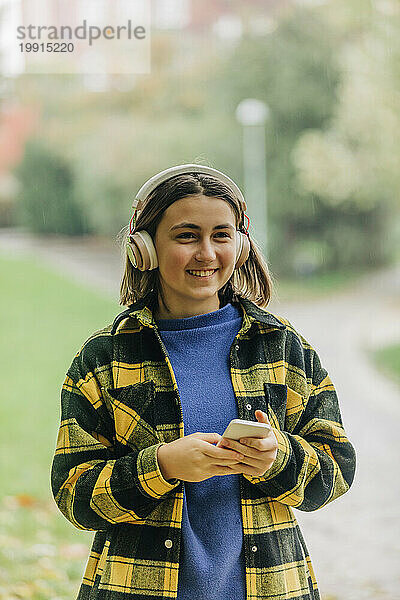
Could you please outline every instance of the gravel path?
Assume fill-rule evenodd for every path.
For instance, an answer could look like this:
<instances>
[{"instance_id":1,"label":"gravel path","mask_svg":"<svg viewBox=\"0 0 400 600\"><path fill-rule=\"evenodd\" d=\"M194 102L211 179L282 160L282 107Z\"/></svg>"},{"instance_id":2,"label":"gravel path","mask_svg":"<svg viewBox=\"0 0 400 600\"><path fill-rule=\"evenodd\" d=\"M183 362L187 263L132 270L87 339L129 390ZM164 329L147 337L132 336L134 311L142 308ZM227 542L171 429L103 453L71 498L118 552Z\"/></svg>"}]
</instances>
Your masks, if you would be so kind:
<instances>
[{"instance_id":1,"label":"gravel path","mask_svg":"<svg viewBox=\"0 0 400 600\"><path fill-rule=\"evenodd\" d=\"M356 447L358 460L355 482L348 493L323 509L312 513L295 511L310 551L319 584L324 600L400 600L399 558L400 554L399 515L400 480L397 459L399 449L400 389L376 370L368 358L367 350L400 340L399 316L400 312L400 268L392 268L365 278L349 291L312 301L280 302L276 300L268 307L274 314L285 316L318 351L323 365L327 368L337 389L347 434ZM51 238L38 238L18 231L0 230L0 250L4 253L25 253L38 256L68 277L96 288L114 299L118 298L121 263L118 245L106 240Z\"/></svg>"}]
</instances>

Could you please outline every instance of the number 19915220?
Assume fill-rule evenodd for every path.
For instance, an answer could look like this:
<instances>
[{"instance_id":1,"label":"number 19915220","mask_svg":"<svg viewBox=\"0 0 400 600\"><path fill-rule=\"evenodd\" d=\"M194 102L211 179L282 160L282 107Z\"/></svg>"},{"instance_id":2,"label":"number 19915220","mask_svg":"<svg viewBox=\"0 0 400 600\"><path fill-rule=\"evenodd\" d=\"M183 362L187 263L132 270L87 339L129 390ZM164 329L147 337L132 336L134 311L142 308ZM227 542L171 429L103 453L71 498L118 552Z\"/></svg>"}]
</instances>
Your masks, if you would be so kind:
<instances>
[{"instance_id":1,"label":"number 19915220","mask_svg":"<svg viewBox=\"0 0 400 600\"><path fill-rule=\"evenodd\" d=\"M74 51L74 44L71 42L53 42L42 43L32 42L19 43L20 51L23 52L68 52L70 53Z\"/></svg>"}]
</instances>

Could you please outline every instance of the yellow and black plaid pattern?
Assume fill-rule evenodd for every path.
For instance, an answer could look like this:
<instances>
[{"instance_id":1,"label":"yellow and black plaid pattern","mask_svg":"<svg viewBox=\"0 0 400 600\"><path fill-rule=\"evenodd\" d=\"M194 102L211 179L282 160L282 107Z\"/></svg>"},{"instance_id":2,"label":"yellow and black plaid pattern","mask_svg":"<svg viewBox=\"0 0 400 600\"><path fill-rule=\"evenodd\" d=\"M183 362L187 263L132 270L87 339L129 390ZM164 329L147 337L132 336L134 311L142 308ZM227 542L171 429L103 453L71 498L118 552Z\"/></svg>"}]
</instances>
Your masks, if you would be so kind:
<instances>
[{"instance_id":1,"label":"yellow and black plaid pattern","mask_svg":"<svg viewBox=\"0 0 400 600\"><path fill-rule=\"evenodd\" d=\"M52 470L52 490L58 507L74 526L96 532L77 600L157 600L177 597L184 482L164 479L157 461L158 446L184 436L184 424L175 377L151 311L151 302L145 300L120 314L111 325L91 336L76 355L67 373L61 393L61 421ZM240 476L247 600L316 600L320 598L310 558L292 508L308 511L317 510L347 491L353 480L355 469L355 452L344 431L335 390L314 349L296 332L288 321L261 309L248 300L239 299L244 321L230 352L230 370L240 418L255 420L255 409L267 411L278 442L277 458L269 470L260 477Z\"/></svg>"}]
</instances>

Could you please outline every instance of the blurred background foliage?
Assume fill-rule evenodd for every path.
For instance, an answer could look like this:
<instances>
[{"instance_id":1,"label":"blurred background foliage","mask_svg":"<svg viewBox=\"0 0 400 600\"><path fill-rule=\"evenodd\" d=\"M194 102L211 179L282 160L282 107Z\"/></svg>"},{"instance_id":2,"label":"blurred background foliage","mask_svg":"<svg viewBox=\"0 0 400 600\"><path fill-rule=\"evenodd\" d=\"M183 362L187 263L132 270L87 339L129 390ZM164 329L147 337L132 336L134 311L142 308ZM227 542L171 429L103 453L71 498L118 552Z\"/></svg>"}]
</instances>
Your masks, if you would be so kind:
<instances>
[{"instance_id":1,"label":"blurred background foliage","mask_svg":"<svg viewBox=\"0 0 400 600\"><path fill-rule=\"evenodd\" d=\"M13 95L21 105L34 107L38 116L16 173L19 182L12 222L25 225L34 232L76 235L87 233L113 236L129 221L131 200L143 181L157 171L182 162L204 162L229 173L243 187L242 133L234 112L241 99L252 96L266 102L271 112L266 129L270 262L275 273L291 275L308 271L320 273L388 264L396 255L399 227L398 203L400 148L398 142L400 130L400 15L395 3L386 1L342 0L307 6L283 3L281 9L275 8L272 20L260 3L234 3L244 25L241 36L229 40L201 32L152 31L152 73L133 77L114 77L102 91L94 91L90 80L72 76L20 76L14 83Z\"/></svg>"}]
</instances>

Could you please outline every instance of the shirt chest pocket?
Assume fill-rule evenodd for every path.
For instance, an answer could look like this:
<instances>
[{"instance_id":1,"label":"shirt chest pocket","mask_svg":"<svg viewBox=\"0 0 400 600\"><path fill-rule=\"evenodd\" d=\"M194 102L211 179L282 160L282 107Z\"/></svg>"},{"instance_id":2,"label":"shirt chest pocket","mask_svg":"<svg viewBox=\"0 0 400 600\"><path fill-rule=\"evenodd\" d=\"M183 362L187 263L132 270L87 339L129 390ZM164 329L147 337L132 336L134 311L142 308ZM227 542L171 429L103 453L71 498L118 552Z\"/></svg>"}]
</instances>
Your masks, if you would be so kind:
<instances>
[{"instance_id":1,"label":"shirt chest pocket","mask_svg":"<svg viewBox=\"0 0 400 600\"><path fill-rule=\"evenodd\" d=\"M286 385L287 384L269 383L264 383L265 397L268 408L271 424L279 429L291 432L303 411L306 403L306 398Z\"/></svg>"},{"instance_id":2,"label":"shirt chest pocket","mask_svg":"<svg viewBox=\"0 0 400 600\"><path fill-rule=\"evenodd\" d=\"M118 388L102 388L103 397L114 421L116 441L121 444L137 450L150 446L159 442L155 425L155 412L154 408L155 388L154 382L150 380L148 381Z\"/></svg>"}]
</instances>

